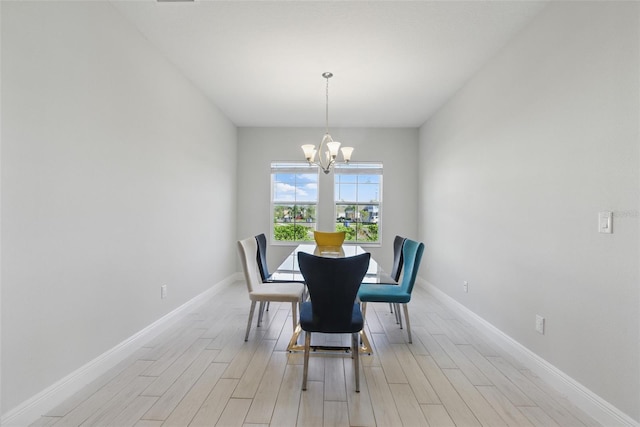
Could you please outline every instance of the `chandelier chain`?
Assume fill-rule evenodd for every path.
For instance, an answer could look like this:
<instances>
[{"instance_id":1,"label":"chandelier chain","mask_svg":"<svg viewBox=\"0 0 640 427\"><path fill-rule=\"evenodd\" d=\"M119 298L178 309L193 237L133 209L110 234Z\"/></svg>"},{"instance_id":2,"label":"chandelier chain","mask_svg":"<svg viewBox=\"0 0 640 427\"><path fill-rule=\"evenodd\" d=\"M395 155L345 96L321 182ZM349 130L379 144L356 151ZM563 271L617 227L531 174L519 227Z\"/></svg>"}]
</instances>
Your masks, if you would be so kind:
<instances>
[{"instance_id":1,"label":"chandelier chain","mask_svg":"<svg viewBox=\"0 0 640 427\"><path fill-rule=\"evenodd\" d=\"M329 101L329 96L328 92L329 84L329 76L326 76L326 123L326 132L328 135L329 131L328 127L329 119L329 105L328 107Z\"/></svg>"}]
</instances>

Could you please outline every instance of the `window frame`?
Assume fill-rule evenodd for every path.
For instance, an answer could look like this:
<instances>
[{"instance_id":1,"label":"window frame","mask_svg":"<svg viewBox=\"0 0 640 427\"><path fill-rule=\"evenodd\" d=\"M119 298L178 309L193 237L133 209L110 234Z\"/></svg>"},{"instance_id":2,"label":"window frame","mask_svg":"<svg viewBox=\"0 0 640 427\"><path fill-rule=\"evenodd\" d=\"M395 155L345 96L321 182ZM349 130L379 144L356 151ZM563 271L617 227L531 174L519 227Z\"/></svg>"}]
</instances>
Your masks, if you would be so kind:
<instances>
[{"instance_id":1,"label":"window frame","mask_svg":"<svg viewBox=\"0 0 640 427\"><path fill-rule=\"evenodd\" d=\"M310 165L306 162L284 161L271 161L270 184L270 229L269 240L272 245L289 246L296 246L302 243L312 243L314 239L308 240L277 240L275 236L275 227L279 224L275 222L275 210L276 206L282 205L284 202L274 200L275 194L275 175L288 173L295 174L315 174L317 187L316 192L316 198L315 202L303 201L299 203L296 199L291 203L295 206L305 205L306 206L314 206L316 215L313 225L313 230L317 230L320 184L319 168L314 165ZM298 224L295 217L292 225Z\"/></svg>"},{"instance_id":2,"label":"window frame","mask_svg":"<svg viewBox=\"0 0 640 427\"><path fill-rule=\"evenodd\" d=\"M347 164L336 164L332 173L334 174L333 179L333 184L334 224L338 226L338 206L342 205L367 206L377 206L378 213L376 223L378 227L376 241L356 240L345 240L344 244L350 244L373 247L382 247L382 241L383 205L383 183L384 169L383 162L351 162ZM336 189L338 185L337 175L379 175L378 194L378 200L375 202L358 202L356 195L356 200L345 200L347 201L338 200L338 193ZM356 186L360 183L355 182ZM362 222L355 222L362 224Z\"/></svg>"}]
</instances>

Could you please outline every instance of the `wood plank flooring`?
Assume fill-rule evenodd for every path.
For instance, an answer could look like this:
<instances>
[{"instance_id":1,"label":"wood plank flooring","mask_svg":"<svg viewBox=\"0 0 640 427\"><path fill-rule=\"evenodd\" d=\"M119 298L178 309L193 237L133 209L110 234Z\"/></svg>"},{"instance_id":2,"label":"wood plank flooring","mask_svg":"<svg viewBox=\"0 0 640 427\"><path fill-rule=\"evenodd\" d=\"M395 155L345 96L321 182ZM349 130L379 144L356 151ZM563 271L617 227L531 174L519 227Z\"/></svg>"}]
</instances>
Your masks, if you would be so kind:
<instances>
[{"instance_id":1,"label":"wood plank flooring","mask_svg":"<svg viewBox=\"0 0 640 427\"><path fill-rule=\"evenodd\" d=\"M290 304L272 303L260 328L253 327L248 343L243 340L249 305L244 282L237 282L221 288L215 296L97 380L37 421L33 426L245 426L529 426L576 426L591 427L599 425L489 341L470 325L458 318L421 288L415 288L409 307L414 343L406 344L406 331L399 328L387 304L368 304L366 329L375 353L361 356L360 393L356 393L352 360L348 354L311 355L307 391L301 392L303 354L286 352L286 347L292 334ZM349 345L349 336L313 334L313 344Z\"/></svg>"}]
</instances>

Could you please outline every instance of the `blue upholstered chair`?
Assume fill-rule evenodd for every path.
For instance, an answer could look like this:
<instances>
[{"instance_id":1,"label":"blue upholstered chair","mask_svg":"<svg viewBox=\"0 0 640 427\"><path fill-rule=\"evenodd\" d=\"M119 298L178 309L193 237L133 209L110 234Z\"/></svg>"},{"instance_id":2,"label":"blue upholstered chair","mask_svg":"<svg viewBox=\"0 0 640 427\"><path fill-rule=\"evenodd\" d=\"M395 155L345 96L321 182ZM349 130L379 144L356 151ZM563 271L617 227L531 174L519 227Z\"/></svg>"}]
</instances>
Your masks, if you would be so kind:
<instances>
[{"instance_id":1,"label":"blue upholstered chair","mask_svg":"<svg viewBox=\"0 0 640 427\"><path fill-rule=\"evenodd\" d=\"M268 270L267 257L267 246L266 237L264 233L255 236L258 248L256 256L261 278L263 282L267 282L271 275Z\"/></svg>"},{"instance_id":2,"label":"blue upholstered chair","mask_svg":"<svg viewBox=\"0 0 640 427\"><path fill-rule=\"evenodd\" d=\"M289 283L293 282L300 283L304 283L304 281L294 280L280 280L272 278L268 268L267 259L267 243L265 234L260 234L255 236L256 241L257 245L257 251L256 258L261 278L264 283L275 283L282 282Z\"/></svg>"},{"instance_id":3,"label":"blue upholstered chair","mask_svg":"<svg viewBox=\"0 0 640 427\"><path fill-rule=\"evenodd\" d=\"M263 233L255 236L257 247L257 251L256 258L261 278L263 283L279 283L277 282L289 283L294 282L305 283L301 281L291 280L282 280L272 279L268 268L267 257L267 242L265 234ZM268 312L270 302L260 302L259 308L258 325L259 327L261 324L265 308Z\"/></svg>"},{"instance_id":4,"label":"blue upholstered chair","mask_svg":"<svg viewBox=\"0 0 640 427\"><path fill-rule=\"evenodd\" d=\"M366 304L370 302L379 302L397 304L402 304L403 306L408 336L408 343L412 342L408 309L407 305L411 299L412 290L414 286L424 249L424 244L406 238L403 247L403 267L404 273L400 282L398 285L390 285L362 284L358 293L358 297L363 304L363 311L366 316ZM400 310L395 310L399 314Z\"/></svg>"},{"instance_id":5,"label":"blue upholstered chair","mask_svg":"<svg viewBox=\"0 0 640 427\"><path fill-rule=\"evenodd\" d=\"M356 300L359 288L369 266L370 254L366 253L346 258L334 258L318 257L310 254L299 252L298 259L300 270L306 282L310 296L310 301L302 303L300 311L300 328L305 331L304 365L302 390L306 390L311 338L312 332L330 333L351 333L351 348L354 364L356 387L356 392L359 392L359 332L363 329L364 322L360 307Z\"/></svg>"}]
</instances>

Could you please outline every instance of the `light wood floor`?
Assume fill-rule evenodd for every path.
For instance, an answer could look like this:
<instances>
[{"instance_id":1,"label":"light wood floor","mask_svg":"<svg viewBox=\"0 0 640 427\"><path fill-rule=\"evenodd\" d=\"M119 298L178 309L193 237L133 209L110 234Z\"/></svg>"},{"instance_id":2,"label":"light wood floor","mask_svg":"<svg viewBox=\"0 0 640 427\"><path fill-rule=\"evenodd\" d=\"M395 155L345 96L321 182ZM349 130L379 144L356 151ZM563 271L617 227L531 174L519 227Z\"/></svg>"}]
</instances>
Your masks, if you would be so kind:
<instances>
[{"instance_id":1,"label":"light wood floor","mask_svg":"<svg viewBox=\"0 0 640 427\"><path fill-rule=\"evenodd\" d=\"M407 344L405 331L399 329L386 304L368 304L366 329L374 348L374 355L361 357L361 393L355 393L352 360L348 355L311 356L308 389L302 393L302 355L289 353L285 350L292 333L290 304L272 304L261 328L253 328L248 343L243 341L249 303L244 282L238 282L223 288L209 301L106 374L39 420L33 425L84 426L345 426L592 426L598 425L530 372L419 288L415 289L409 308L414 344ZM348 336L313 336L325 342L349 344Z\"/></svg>"}]
</instances>

